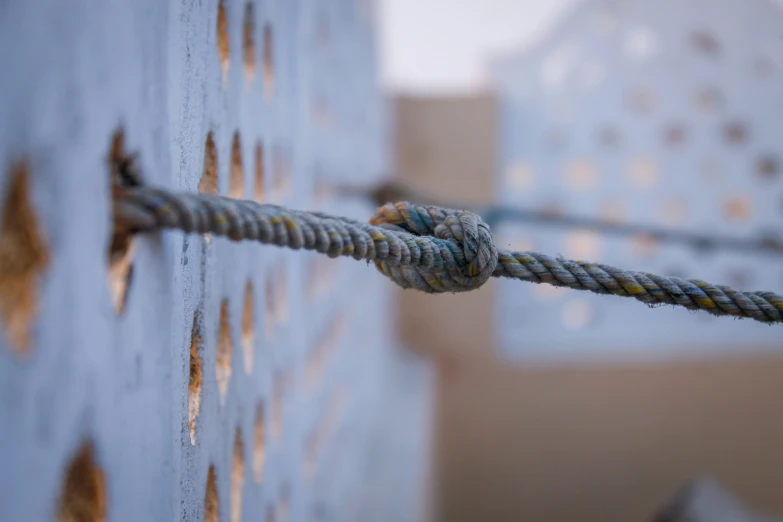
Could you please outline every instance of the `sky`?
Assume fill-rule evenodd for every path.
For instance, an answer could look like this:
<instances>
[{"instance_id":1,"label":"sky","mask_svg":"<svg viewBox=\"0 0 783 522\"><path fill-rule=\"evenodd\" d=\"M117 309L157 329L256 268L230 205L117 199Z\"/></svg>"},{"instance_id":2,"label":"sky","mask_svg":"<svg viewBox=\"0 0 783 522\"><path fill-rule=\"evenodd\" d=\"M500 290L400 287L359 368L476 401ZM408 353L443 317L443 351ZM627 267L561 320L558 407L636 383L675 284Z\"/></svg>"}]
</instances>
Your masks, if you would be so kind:
<instances>
[{"instance_id":1,"label":"sky","mask_svg":"<svg viewBox=\"0 0 783 522\"><path fill-rule=\"evenodd\" d=\"M582 0L376 0L381 54L382 79L387 90L415 94L443 94L473 92L486 85L486 65L495 56L525 49L547 34L567 12ZM783 6L783 0L772 0Z\"/></svg>"},{"instance_id":2,"label":"sky","mask_svg":"<svg viewBox=\"0 0 783 522\"><path fill-rule=\"evenodd\" d=\"M529 46L545 35L578 0L379 0L378 10L383 84L390 91L423 94L442 94L471 92L482 88L486 83L486 63L494 57Z\"/></svg>"}]
</instances>

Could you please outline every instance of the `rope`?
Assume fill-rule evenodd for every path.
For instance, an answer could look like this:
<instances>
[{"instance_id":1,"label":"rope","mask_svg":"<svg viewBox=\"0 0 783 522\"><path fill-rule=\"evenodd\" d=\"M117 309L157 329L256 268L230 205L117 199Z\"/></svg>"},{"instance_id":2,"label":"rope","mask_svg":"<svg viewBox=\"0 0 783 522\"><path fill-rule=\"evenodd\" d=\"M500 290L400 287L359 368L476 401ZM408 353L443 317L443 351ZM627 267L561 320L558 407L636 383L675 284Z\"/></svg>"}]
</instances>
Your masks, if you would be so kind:
<instances>
[{"instance_id":1,"label":"rope","mask_svg":"<svg viewBox=\"0 0 783 522\"><path fill-rule=\"evenodd\" d=\"M591 229L602 233L624 237L643 236L669 243L679 243L702 252L717 249L765 254L779 256L783 254L783 240L775 237L741 238L670 229L646 225L615 223L610 221L592 218L565 215L554 211L528 209L506 206L489 206L476 208L460 205L455 206L469 209L483 216L484 221L491 227L501 222L510 221L541 224L566 228L582 228ZM445 205L432 197L423 195L411 187L396 181L387 181L373 187L362 187L346 185L340 187L342 194L358 195L369 199L379 206L389 201L406 200L416 204Z\"/></svg>"},{"instance_id":2,"label":"rope","mask_svg":"<svg viewBox=\"0 0 783 522\"><path fill-rule=\"evenodd\" d=\"M767 323L783 323L783 296L770 292L744 292L694 279L684 279L624 270L601 264L557 258L533 252L515 252L498 249L493 241L489 226L477 215L469 211L415 205L405 202L383 205L367 224L323 213L292 210L280 206L205 194L176 194L165 190L141 186L114 187L115 234L151 232L163 229L177 229L189 233L210 233L237 241L248 240L290 248L316 251L332 257L346 256L375 263L377 269L403 288L413 288L427 293L460 292L477 289L491 277L503 277L597 293L631 297L650 306L665 304L706 311L712 315L748 318Z\"/></svg>"}]
</instances>

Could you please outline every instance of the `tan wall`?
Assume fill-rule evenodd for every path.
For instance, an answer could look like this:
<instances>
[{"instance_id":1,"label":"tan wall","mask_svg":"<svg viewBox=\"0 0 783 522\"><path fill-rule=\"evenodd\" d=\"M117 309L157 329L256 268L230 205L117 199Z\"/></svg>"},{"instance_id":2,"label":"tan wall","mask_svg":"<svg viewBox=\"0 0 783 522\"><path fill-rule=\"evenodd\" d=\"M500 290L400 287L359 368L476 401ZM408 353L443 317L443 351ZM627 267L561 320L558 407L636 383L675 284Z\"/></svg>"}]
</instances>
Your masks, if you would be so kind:
<instances>
[{"instance_id":1,"label":"tan wall","mask_svg":"<svg viewBox=\"0 0 783 522\"><path fill-rule=\"evenodd\" d=\"M471 97L437 98L400 98L397 103L397 126L396 130L397 170L400 178L421 187L428 193L433 192L440 198L474 204L490 202L494 196L494 187L491 175L494 168L494 147L496 131L495 102L491 94Z\"/></svg>"},{"instance_id":2,"label":"tan wall","mask_svg":"<svg viewBox=\"0 0 783 522\"><path fill-rule=\"evenodd\" d=\"M441 201L454 201L472 205L480 205L491 201L495 193L491 175L494 170L495 116L494 99L489 93L483 96L444 98L402 98L397 101L396 159L399 178ZM416 349L424 339L419 334L427 330L426 351L452 350L486 343L491 335L491 318L494 299L493 285L486 286L468 295L448 295L431 296L412 291L398 292L399 304L398 310L403 340ZM454 321L453 317L471 317L471 321Z\"/></svg>"},{"instance_id":3,"label":"tan wall","mask_svg":"<svg viewBox=\"0 0 783 522\"><path fill-rule=\"evenodd\" d=\"M709 473L752 506L783 515L783 358L755 358L662 364L563 366L537 369L516 367L497 358L492 347L492 306L496 281L478 291L461 295L429 296L411 291L399 292L398 312L402 334L409 346L438 358L438 406L432 506L439 522L570 521L646 521L681 485L702 473ZM494 169L495 118L491 96L462 99L401 99L398 106L397 165L402 177L434 193L441 199L480 203L492 199L491 173Z\"/></svg>"},{"instance_id":4,"label":"tan wall","mask_svg":"<svg viewBox=\"0 0 783 522\"><path fill-rule=\"evenodd\" d=\"M437 437L439 491L435 494L441 521L627 521L647 520L683 483L703 473L710 473L751 506L783 514L783 359L759 359L655 365L571 367L532 370L474 361L467 365L451 360L440 374Z\"/></svg>"}]
</instances>

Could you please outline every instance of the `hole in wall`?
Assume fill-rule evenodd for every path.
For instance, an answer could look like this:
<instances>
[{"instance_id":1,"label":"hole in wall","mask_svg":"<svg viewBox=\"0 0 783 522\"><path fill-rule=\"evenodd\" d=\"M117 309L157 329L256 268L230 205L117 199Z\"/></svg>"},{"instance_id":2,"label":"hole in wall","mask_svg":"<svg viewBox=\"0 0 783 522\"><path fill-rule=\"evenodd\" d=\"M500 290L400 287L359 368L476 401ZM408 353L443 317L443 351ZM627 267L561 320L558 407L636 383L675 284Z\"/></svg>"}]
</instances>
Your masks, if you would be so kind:
<instances>
[{"instance_id":1,"label":"hole in wall","mask_svg":"<svg viewBox=\"0 0 783 522\"><path fill-rule=\"evenodd\" d=\"M244 482L244 448L242 440L241 430L238 426L235 433L233 455L233 461L231 479L231 522L240 522L242 517L242 497Z\"/></svg>"},{"instance_id":2,"label":"hole in wall","mask_svg":"<svg viewBox=\"0 0 783 522\"><path fill-rule=\"evenodd\" d=\"M306 479L311 478L314 474L316 466L319 441L318 431L313 429L307 437L305 443L302 473Z\"/></svg>"},{"instance_id":3,"label":"hole in wall","mask_svg":"<svg viewBox=\"0 0 783 522\"><path fill-rule=\"evenodd\" d=\"M196 421L200 411L201 390L203 381L202 354L203 350L203 340L201 330L201 315L198 310L194 314L191 333L188 396L188 413L190 440L192 445L196 445Z\"/></svg>"},{"instance_id":4,"label":"hole in wall","mask_svg":"<svg viewBox=\"0 0 783 522\"><path fill-rule=\"evenodd\" d=\"M741 195L735 195L725 199L723 209L724 215L729 221L738 222L745 222L750 219L752 212L752 202L747 196Z\"/></svg>"},{"instance_id":5,"label":"hole in wall","mask_svg":"<svg viewBox=\"0 0 783 522\"><path fill-rule=\"evenodd\" d=\"M753 61L753 65L752 67L755 73L759 78L764 79L769 78L774 72L776 67L774 61L767 56L759 56Z\"/></svg>"},{"instance_id":6,"label":"hole in wall","mask_svg":"<svg viewBox=\"0 0 783 522\"><path fill-rule=\"evenodd\" d=\"M219 499L216 484L216 475L214 465L210 465L208 473L205 493L204 508L204 522L219 522Z\"/></svg>"},{"instance_id":7,"label":"hole in wall","mask_svg":"<svg viewBox=\"0 0 783 522\"><path fill-rule=\"evenodd\" d=\"M272 149L272 188L276 198L280 198L287 190L290 184L290 174L288 162L285 151L282 146L279 144Z\"/></svg>"},{"instance_id":8,"label":"hole in wall","mask_svg":"<svg viewBox=\"0 0 783 522\"><path fill-rule=\"evenodd\" d=\"M253 451L253 472L255 481L260 484L263 480L263 475L266 458L265 433L264 408L263 404L260 400L256 407L255 416L254 438Z\"/></svg>"},{"instance_id":9,"label":"hole in wall","mask_svg":"<svg viewBox=\"0 0 783 522\"><path fill-rule=\"evenodd\" d=\"M567 256L571 258L595 261L599 259L601 252L601 245L598 234L595 231L587 229L581 229L568 233L565 239L564 249Z\"/></svg>"},{"instance_id":10,"label":"hole in wall","mask_svg":"<svg viewBox=\"0 0 783 522\"><path fill-rule=\"evenodd\" d=\"M711 87L705 87L696 92L696 104L699 109L705 112L712 112L722 107L724 103L722 93L717 88Z\"/></svg>"},{"instance_id":11,"label":"hole in wall","mask_svg":"<svg viewBox=\"0 0 783 522\"><path fill-rule=\"evenodd\" d=\"M686 135L684 127L679 124L669 124L664 130L664 141L665 145L671 148L679 148L684 144Z\"/></svg>"},{"instance_id":12,"label":"hole in wall","mask_svg":"<svg viewBox=\"0 0 783 522\"><path fill-rule=\"evenodd\" d=\"M764 156L758 159L756 168L757 176L763 180L773 180L778 178L781 170L780 162L776 156Z\"/></svg>"},{"instance_id":13,"label":"hole in wall","mask_svg":"<svg viewBox=\"0 0 783 522\"><path fill-rule=\"evenodd\" d=\"M50 254L31 200L30 181L31 173L27 162L20 162L11 166L3 205L2 218L0 225L0 318L2 318L4 333L14 353L19 357L29 354L32 343L32 326L40 306L40 278L50 263Z\"/></svg>"},{"instance_id":14,"label":"hole in wall","mask_svg":"<svg viewBox=\"0 0 783 522\"><path fill-rule=\"evenodd\" d=\"M330 185L327 174L325 173L322 165L319 163L314 166L312 175L313 191L313 201L316 205L324 201L329 197L330 189Z\"/></svg>"},{"instance_id":15,"label":"hole in wall","mask_svg":"<svg viewBox=\"0 0 783 522\"><path fill-rule=\"evenodd\" d=\"M332 186L331 181L321 165L317 165L313 170L313 201L317 204L327 200L332 192Z\"/></svg>"},{"instance_id":16,"label":"hole in wall","mask_svg":"<svg viewBox=\"0 0 783 522\"><path fill-rule=\"evenodd\" d=\"M659 240L653 236L648 234L636 234L631 240L631 249L634 256L640 259L647 259L652 257L657 253L659 246Z\"/></svg>"},{"instance_id":17,"label":"hole in wall","mask_svg":"<svg viewBox=\"0 0 783 522\"><path fill-rule=\"evenodd\" d=\"M225 397L231 376L232 341L231 336L229 316L229 307L227 299L223 299L221 303L220 312L216 359L216 378L222 401Z\"/></svg>"},{"instance_id":18,"label":"hole in wall","mask_svg":"<svg viewBox=\"0 0 783 522\"><path fill-rule=\"evenodd\" d=\"M245 7L243 29L243 40L244 68L247 85L252 83L255 73L255 43L254 39L255 25L255 10L252 2L248 2Z\"/></svg>"},{"instance_id":19,"label":"hole in wall","mask_svg":"<svg viewBox=\"0 0 783 522\"><path fill-rule=\"evenodd\" d=\"M245 195L244 182L244 174L242 158L241 139L238 131L235 131L232 139L231 158L231 167L229 183L229 196L238 199L243 199Z\"/></svg>"},{"instance_id":20,"label":"hole in wall","mask_svg":"<svg viewBox=\"0 0 783 522\"><path fill-rule=\"evenodd\" d=\"M324 414L321 428L325 438L331 437L335 432L339 425L339 421L342 417L348 397L348 393L344 387L340 387L333 390Z\"/></svg>"},{"instance_id":21,"label":"hole in wall","mask_svg":"<svg viewBox=\"0 0 783 522\"><path fill-rule=\"evenodd\" d=\"M284 383L281 375L276 375L273 384L271 416L271 430L273 439L277 444L280 440L282 435L282 418Z\"/></svg>"},{"instance_id":22,"label":"hole in wall","mask_svg":"<svg viewBox=\"0 0 783 522\"><path fill-rule=\"evenodd\" d=\"M342 325L340 318L332 320L327 328L320 337L316 345L310 351L307 357L305 371L305 385L307 390L311 390L321 382L324 371L330 357L334 353Z\"/></svg>"},{"instance_id":23,"label":"hole in wall","mask_svg":"<svg viewBox=\"0 0 783 522\"><path fill-rule=\"evenodd\" d=\"M717 39L711 32L704 30L699 30L692 33L690 38L691 44L696 50L706 55L717 55L720 51L720 45Z\"/></svg>"},{"instance_id":24,"label":"hole in wall","mask_svg":"<svg viewBox=\"0 0 783 522\"><path fill-rule=\"evenodd\" d=\"M343 332L345 328L346 321L344 312L334 317L329 327L326 337L326 341L322 348L323 352L321 356L321 371L325 368L333 358L336 351L340 344Z\"/></svg>"},{"instance_id":25,"label":"hole in wall","mask_svg":"<svg viewBox=\"0 0 783 522\"><path fill-rule=\"evenodd\" d=\"M762 243L767 247L779 250L783 250L783 230L779 230L774 228L764 228L759 233L759 237Z\"/></svg>"},{"instance_id":26,"label":"hole in wall","mask_svg":"<svg viewBox=\"0 0 783 522\"><path fill-rule=\"evenodd\" d=\"M726 124L724 128L724 137L727 143L737 145L744 144L748 139L748 129L745 123L741 121L733 121Z\"/></svg>"},{"instance_id":27,"label":"hole in wall","mask_svg":"<svg viewBox=\"0 0 783 522\"><path fill-rule=\"evenodd\" d=\"M274 94L275 81L274 64L274 58L273 35L271 26L268 23L263 26L263 84L264 96L267 101L271 100Z\"/></svg>"},{"instance_id":28,"label":"hole in wall","mask_svg":"<svg viewBox=\"0 0 783 522\"><path fill-rule=\"evenodd\" d=\"M209 194L217 194L218 190L217 167L217 154L213 134L210 130L207 136L205 143L204 162L202 176L198 188L199 192Z\"/></svg>"},{"instance_id":29,"label":"hole in wall","mask_svg":"<svg viewBox=\"0 0 783 522\"><path fill-rule=\"evenodd\" d=\"M133 275L133 259L136 242L133 235L124 230L120 230L115 226L112 231L112 236L108 250L108 285L113 305L116 313L121 315L126 308L129 291ZM113 193L118 190L138 185L141 181L141 176L137 168L135 156L128 154L125 149L124 138L124 132L120 129L115 132L112 137L108 159L110 181Z\"/></svg>"},{"instance_id":30,"label":"hole in wall","mask_svg":"<svg viewBox=\"0 0 783 522\"><path fill-rule=\"evenodd\" d=\"M318 382L320 374L322 360L320 346L318 344L315 348L311 349L307 356L305 363L305 374L304 381L306 390L310 391L315 387Z\"/></svg>"},{"instance_id":31,"label":"hole in wall","mask_svg":"<svg viewBox=\"0 0 783 522\"><path fill-rule=\"evenodd\" d=\"M634 89L630 94L628 102L630 108L636 112L649 112L654 108L655 100L653 93L649 90L644 88Z\"/></svg>"},{"instance_id":32,"label":"hole in wall","mask_svg":"<svg viewBox=\"0 0 783 522\"><path fill-rule=\"evenodd\" d=\"M296 376L296 372L291 368L286 368L282 373L282 385L283 393L286 394L290 393L294 391L297 383Z\"/></svg>"},{"instance_id":33,"label":"hole in wall","mask_svg":"<svg viewBox=\"0 0 783 522\"><path fill-rule=\"evenodd\" d=\"M104 473L95 460L93 443L89 441L81 446L68 465L65 475L65 479L58 502L57 517L58 522L101 522L106 520L107 504L107 491Z\"/></svg>"},{"instance_id":34,"label":"hole in wall","mask_svg":"<svg viewBox=\"0 0 783 522\"><path fill-rule=\"evenodd\" d=\"M280 283L278 287L279 292L278 296L277 317L277 322L280 324L287 324L289 316L290 307L289 306L288 279L288 273L285 265L281 265L278 272L279 272Z\"/></svg>"},{"instance_id":35,"label":"hole in wall","mask_svg":"<svg viewBox=\"0 0 783 522\"><path fill-rule=\"evenodd\" d=\"M344 314L339 314L332 319L327 329L320 337L316 346L311 349L306 362L305 375L305 384L307 389L311 390L321 382L325 370L337 349L345 324L345 319Z\"/></svg>"},{"instance_id":36,"label":"hole in wall","mask_svg":"<svg viewBox=\"0 0 783 522\"><path fill-rule=\"evenodd\" d=\"M656 162L649 158L633 158L628 161L627 170L627 178L632 186L641 190L647 190L652 188L656 185L658 178L658 171Z\"/></svg>"},{"instance_id":37,"label":"hole in wall","mask_svg":"<svg viewBox=\"0 0 783 522\"><path fill-rule=\"evenodd\" d=\"M569 161L565 167L566 175L566 179L568 187L574 190L586 190L592 188L596 184L597 178L597 171L595 166L591 161L583 159Z\"/></svg>"},{"instance_id":38,"label":"hole in wall","mask_svg":"<svg viewBox=\"0 0 783 522\"><path fill-rule=\"evenodd\" d=\"M252 282L248 280L245 286L244 297L244 303L242 319L242 331L241 344L243 351L245 373L249 375L252 371L254 355L254 342L255 338L254 317L254 299Z\"/></svg>"},{"instance_id":39,"label":"hole in wall","mask_svg":"<svg viewBox=\"0 0 783 522\"><path fill-rule=\"evenodd\" d=\"M618 147L620 143L620 133L616 127L608 125L601 129L599 136L599 140L602 146L608 149L614 149Z\"/></svg>"},{"instance_id":40,"label":"hole in wall","mask_svg":"<svg viewBox=\"0 0 783 522\"><path fill-rule=\"evenodd\" d=\"M304 370L304 382L306 390L311 391L321 382L324 372L337 349L345 326L345 319L344 314L338 314L330 323L327 329L320 337L317 343L308 353Z\"/></svg>"},{"instance_id":41,"label":"hole in wall","mask_svg":"<svg viewBox=\"0 0 783 522\"><path fill-rule=\"evenodd\" d=\"M324 13L323 13L318 17L317 30L316 29L317 38L316 36L318 50L324 53L328 52L331 48L332 38L330 23L328 16Z\"/></svg>"},{"instance_id":42,"label":"hole in wall","mask_svg":"<svg viewBox=\"0 0 783 522\"><path fill-rule=\"evenodd\" d=\"M279 198L283 183L282 176L283 176L282 169L281 148L279 144L275 144L272 149L271 166L271 185L273 196L275 199Z\"/></svg>"},{"instance_id":43,"label":"hole in wall","mask_svg":"<svg viewBox=\"0 0 783 522\"><path fill-rule=\"evenodd\" d=\"M276 304L276 283L271 274L267 274L265 282L265 332L267 339L273 339L275 331Z\"/></svg>"},{"instance_id":44,"label":"hole in wall","mask_svg":"<svg viewBox=\"0 0 783 522\"><path fill-rule=\"evenodd\" d=\"M217 45L222 73L222 82L225 87L228 78L228 74L230 67L230 53L227 15L225 5L225 0L220 0L218 5L217 24Z\"/></svg>"},{"instance_id":45,"label":"hole in wall","mask_svg":"<svg viewBox=\"0 0 783 522\"><path fill-rule=\"evenodd\" d=\"M265 188L264 181L264 151L262 143L257 143L255 148L254 155L255 163L254 168L255 180L254 197L257 202L261 203L264 199Z\"/></svg>"},{"instance_id":46,"label":"hole in wall","mask_svg":"<svg viewBox=\"0 0 783 522\"><path fill-rule=\"evenodd\" d=\"M334 187L332 181L327 173L319 166L315 170L314 175L315 189L314 187L316 201L321 202L329 199L334 192Z\"/></svg>"},{"instance_id":47,"label":"hole in wall","mask_svg":"<svg viewBox=\"0 0 783 522\"><path fill-rule=\"evenodd\" d=\"M118 315L122 315L125 310L130 287L133 277L134 265L132 264L135 242L131 240L116 242L113 240L110 246L108 280L113 306Z\"/></svg>"},{"instance_id":48,"label":"hole in wall","mask_svg":"<svg viewBox=\"0 0 783 522\"><path fill-rule=\"evenodd\" d=\"M533 187L535 184L535 174L532 166L523 162L517 162L510 166L507 176L509 183L513 189L521 191Z\"/></svg>"}]
</instances>

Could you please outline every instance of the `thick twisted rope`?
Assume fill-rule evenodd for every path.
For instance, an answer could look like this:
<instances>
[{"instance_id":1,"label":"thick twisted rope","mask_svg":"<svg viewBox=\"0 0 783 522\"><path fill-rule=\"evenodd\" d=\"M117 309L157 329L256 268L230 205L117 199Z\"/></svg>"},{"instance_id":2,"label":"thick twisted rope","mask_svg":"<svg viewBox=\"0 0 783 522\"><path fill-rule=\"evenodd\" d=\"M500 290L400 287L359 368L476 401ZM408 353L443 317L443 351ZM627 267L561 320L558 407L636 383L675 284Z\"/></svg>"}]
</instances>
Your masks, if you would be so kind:
<instances>
[{"instance_id":1,"label":"thick twisted rope","mask_svg":"<svg viewBox=\"0 0 783 522\"><path fill-rule=\"evenodd\" d=\"M382 273L404 288L412 288L429 293L470 291L479 287L491 277L504 277L574 289L633 298L648 305L670 304L693 310L703 310L713 315L748 318L767 323L783 323L783 296L770 292L744 292L694 279L683 279L625 270L601 264L557 258L533 252L512 252L496 248L488 226L473 212L405 203L386 204L366 223L322 213L291 210L279 206L204 194L175 194L165 190L146 187L115 188L115 234L149 232L164 229L178 229L188 233L210 233L237 241L251 240L293 249L313 250L332 257L345 256L373 262Z\"/></svg>"}]
</instances>

